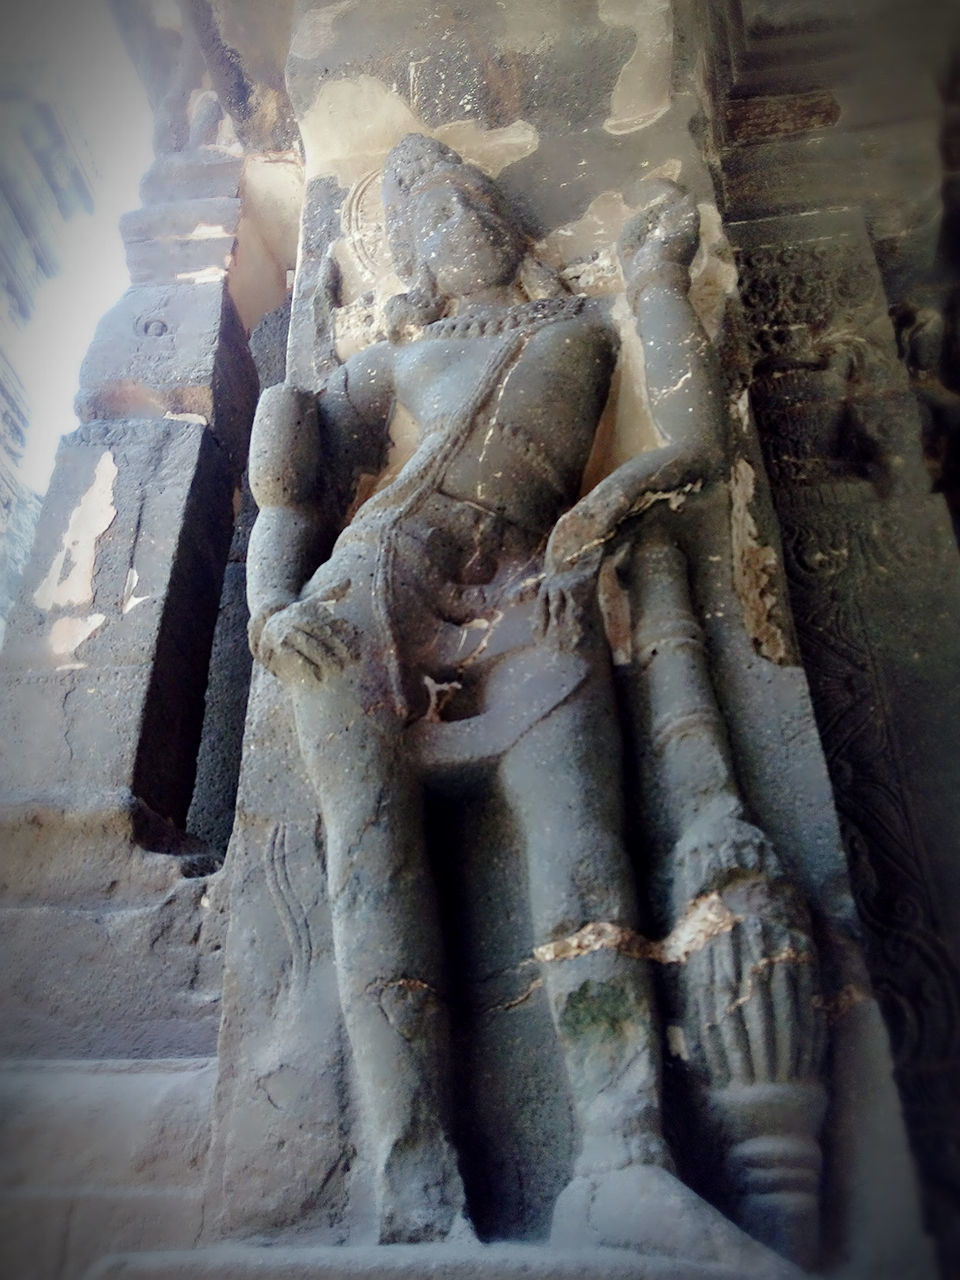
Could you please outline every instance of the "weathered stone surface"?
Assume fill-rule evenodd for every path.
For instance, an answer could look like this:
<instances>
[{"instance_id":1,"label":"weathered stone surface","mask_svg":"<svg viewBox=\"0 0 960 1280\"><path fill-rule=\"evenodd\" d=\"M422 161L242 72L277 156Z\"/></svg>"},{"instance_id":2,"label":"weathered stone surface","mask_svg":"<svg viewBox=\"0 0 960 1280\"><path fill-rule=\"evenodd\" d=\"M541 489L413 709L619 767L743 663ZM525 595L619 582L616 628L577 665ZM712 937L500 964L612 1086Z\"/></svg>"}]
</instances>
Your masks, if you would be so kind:
<instances>
[{"instance_id":1,"label":"weathered stone surface","mask_svg":"<svg viewBox=\"0 0 960 1280\"><path fill-rule=\"evenodd\" d=\"M447 992L458 1069L453 1090L453 1132L471 1217L482 1237L542 1238L552 1213L554 1242L584 1237L649 1249L658 1238L652 1220L662 1216L669 1239L692 1266L704 1259L696 1244L711 1209L663 1172L679 1197L670 1213L648 1183L658 1170L607 1172L602 1141L592 1140L583 1082L568 1059L575 1033L562 1030L563 995L554 989L542 933L542 886L527 897L538 876L534 814L550 834L553 886L563 884L563 841L596 850L589 819L577 808L577 778L591 778L594 808L611 778L623 785L610 731L605 738L610 754L599 770L587 748L588 728L572 713L581 698L594 723L605 723L609 707L595 685L558 686L554 650L543 651L539 678L554 701L539 708L532 691L537 686L522 666L499 668L513 696L497 717L494 698L465 702L459 713L447 714L441 700L419 708L420 692L399 666L399 682L372 673L370 689L341 728L310 720L316 667L324 670L323 696L336 699L336 689L349 676L368 622L356 621L352 581L368 582L359 561L330 587L332 606L345 631L341 642L313 632L317 620L304 614L292 639L261 641L259 655L293 688L300 721L298 753L293 725L274 681L259 676L251 698L237 826L225 870L231 889L221 1068L211 1169L211 1233L226 1235L299 1223L328 1237L356 1242L385 1230L384 1171L369 1141L404 1115L403 1092L415 1070L404 1056L377 1087L383 1091L376 1099L367 1077L380 1072L388 1047L382 1038L366 1042L355 1004L342 1025L338 1005L363 998L347 995L357 966L356 951L366 945L375 958L382 948L431 947L425 916L436 893L447 967L431 980ZM758 449L746 431L720 467L697 431L707 431L720 409L719 384L709 382L712 355L703 338L689 339L694 318L685 294L690 280L672 261L659 262L640 218L624 240L622 252L629 296L642 322L648 390L666 445L652 457L658 498L673 494L675 511L646 519L652 529L678 547L674 568L637 563L633 623L607 619L607 633L613 641L627 735L627 755L642 803L630 812L630 851L641 871L642 912L656 938L682 926L672 915L659 888L673 861L686 856L688 885L678 910L691 909L708 882L693 867L721 854L678 852L689 829L688 846L700 822L703 849L727 847L714 833L709 815L722 794L730 815L742 814L742 794L768 835L741 822L745 841L765 850L765 873L771 884L794 876L815 917L817 935L822 941L823 985L818 985L809 917L789 909L779 943L769 934L780 908L771 906L750 936L763 937L770 950L741 961L745 986L730 988L702 977L691 961L684 976L705 999L718 1000L716 1018L741 1009L747 1036L759 1037L743 1087L755 1128L722 1117L720 1101L703 1108L690 1059L697 1051L689 1029L685 1042L679 1025L672 1025L669 1089L678 1111L668 1122L682 1172L709 1196L709 1175L698 1167L702 1136L712 1128L712 1142L748 1145L758 1134L787 1133L779 1159L805 1189L793 1226L776 1225L775 1195L758 1210L723 1201L731 1213L743 1212L755 1232L811 1265L816 1261L816 1207L820 1157L816 1142L826 1095L819 1081L823 1009L854 983L864 998L863 974L847 956L836 931L851 930L852 912L821 760L813 732L801 675L790 665L794 652L771 522L763 508ZM285 615L277 612L311 568L299 543L273 547L266 532L286 502L301 510L308 500L313 475L312 432L317 430L309 396L287 387L263 398L253 452L254 486L268 512L259 534L250 593L254 617L252 640ZM406 758L390 770L424 770L429 811L424 835L433 882L417 891L417 921L404 925L399 886L386 901L379 886L362 882L360 845L369 838L390 841L391 822L398 822L412 842L421 836L403 826L418 801L391 804L382 798L395 779L378 773L376 742L353 760L349 734L363 723L361 709L382 720L398 690L412 697L419 713L405 733ZM498 335L497 312L488 306L463 320L438 320L421 340L387 350L375 345L345 366L351 399L341 418L339 372L324 383L319 403L331 438L358 441L378 423L378 357L395 362L400 395L426 413L403 381L403 361L436 349L427 338L459 343L457 371L462 383L473 343ZM633 489L607 508L593 496L557 526L556 563L576 564L583 548L616 537L617 512L645 506ZM693 236L685 262L693 258L696 230L676 189L661 183L652 199L660 240ZM610 960L586 943L581 995L587 1008L593 983L632 989L618 967L625 961L612 943ZM418 224L403 224L403 191L388 186L385 203L395 252L412 255L399 269L414 277ZM675 657L654 676L649 652L672 652L674 626L689 629L688 646L700 632L701 619L706 635L699 676ZM778 965L778 983L797 984L794 996L784 999L775 1032L754 1000L756 975ZM477 231L452 225L462 266L448 266L440 239L430 260L434 281L481 270L472 265ZM383 789L375 816L346 823L346 838L359 842L350 854L350 877L341 889L327 887L344 879L342 812L363 805L366 785L372 778ZM350 495L352 481L341 478L335 467L380 465L370 444L357 465L349 454L324 456L327 502ZM497 658L530 640L498 617L495 631L483 642L484 661L492 664L491 689L496 690ZM802 1046L795 1063L796 1083L784 1084L783 1066L765 1065L759 1041ZM657 620L657 601L685 584L689 571L693 605L687 602L685 618ZM430 293L397 301L395 324L432 322ZM509 503L514 469L521 466L494 444L496 418L484 437ZM555 805L571 830L562 834L535 801L550 771L559 779ZM373 979L365 989L423 988L420 960L399 963L397 982ZM541 729L558 698L565 698L570 722L563 747ZM447 463L446 489L464 484L467 433ZM647 460L643 457L609 478L604 492L640 482ZM834 1207L851 1202L848 1172L831 1163L829 1177L837 1179ZM412 1023L411 1041L440 1074L445 1070L445 1053L427 1048ZM900 1259L915 1251L917 1229L914 1220L895 1244ZM570 1174L579 1139L598 1165ZM388 489L354 520L360 529L371 512L390 512ZM425 1162L448 1189L457 1185L437 1154ZM643 1106L622 1104L623 1116L656 1105L656 1086L647 1083ZM710 1076L717 1099L739 1069L729 1059L724 1077ZM336 284L317 275L317 288L327 288L327 308L337 309ZM420 1121L401 1122L408 1143L423 1141ZM598 1182L603 1189L594 1210L597 1225L588 1226L586 1206ZM649 1011L643 1028L619 1033L630 1044L652 1032ZM602 876L584 861L580 866L581 885L598 876L608 885L616 875ZM571 595L567 618L580 618L581 640L590 631ZM588 924L583 931L611 929L633 939L639 936L622 926ZM673 720L682 726L677 739L686 755L672 760ZM322 203L315 227L329 226L323 186L316 184ZM440 150L437 168L455 171L458 158ZM709 935L698 946L714 966L718 952ZM662 1016L671 1017L671 983L660 992ZM790 1147L794 1129L803 1131L804 1152L798 1155ZM537 322L515 305L516 328ZM569 942L576 956L576 908L572 908ZM325 829L317 828L313 788L317 789ZM631 966L649 956L624 944ZM302 292L294 297L309 315L317 309ZM623 609L623 588L613 591L611 610ZM325 532L310 528L320 559ZM629 918L633 907L619 904L612 919ZM668 944L641 940L628 945L655 950ZM397 151L426 146L423 139L407 139ZM461 679L464 668L452 666L442 679ZM431 524L435 535L449 517L440 513ZM407 626L409 616L398 611L392 626ZM463 188L448 176L455 203ZM401 640L380 651L404 653ZM387 911L394 920L385 936L382 920ZM336 752L319 750L326 740L337 742ZM399 482L419 474L415 461ZM322 251L322 234L318 234L310 255ZM328 341L328 329L322 330L315 350ZM493 195L472 196L486 208ZM320 1013L316 1020L302 1017L304 1008ZM860 1154L857 1177L870 1161ZM895 1144L896 1118L886 1134ZM301 752L307 767L290 764ZM539 390L529 403L537 404L547 392ZM417 570L410 566L405 581L413 582ZM334 573L337 551L324 572ZM687 722L700 724L698 740ZM543 305L544 324L549 324L549 305ZM472 204L463 204L465 227ZM519 420L519 407L504 410ZM384 606L393 619L391 596ZM437 374L430 366L420 379ZM776 857L766 838L776 841ZM797 961L788 979L786 966ZM339 904L349 898L349 913Z\"/></svg>"},{"instance_id":2,"label":"weathered stone surface","mask_svg":"<svg viewBox=\"0 0 960 1280\"><path fill-rule=\"evenodd\" d=\"M803 1273L776 1263L743 1270L742 1265L726 1266L721 1263L697 1265L660 1257L626 1259L619 1250L561 1251L542 1247L495 1245L465 1251L450 1244L444 1247L400 1246L344 1250L279 1247L260 1249L225 1246L189 1252L106 1258L87 1273L85 1280L202 1280L224 1280L228 1277L267 1277L272 1280L368 1280L395 1276L405 1280L424 1277L434 1280L568 1280L718 1280L789 1280Z\"/></svg>"},{"instance_id":3,"label":"weathered stone surface","mask_svg":"<svg viewBox=\"0 0 960 1280\"><path fill-rule=\"evenodd\" d=\"M16 482L15 478L3 475L0 480L4 492L0 501L2 508L2 524L0 548L0 645L2 645L8 619L19 591L22 573L29 557L41 508L41 499L27 487Z\"/></svg>"},{"instance_id":4,"label":"weathered stone surface","mask_svg":"<svg viewBox=\"0 0 960 1280\"><path fill-rule=\"evenodd\" d=\"M182 822L189 802L215 608L232 522L231 467L210 432L197 424L161 420L87 425L64 444L16 619L16 636L4 652L6 713L16 735L5 742L4 803L41 805L52 783L54 809L71 802L62 792L65 784L79 810L89 806L93 797L123 788L163 818Z\"/></svg>"},{"instance_id":5,"label":"weathered stone surface","mask_svg":"<svg viewBox=\"0 0 960 1280\"><path fill-rule=\"evenodd\" d=\"M256 375L239 319L224 283L222 267L216 270L214 280L203 284L185 282L131 287L101 322L82 366L76 408L81 421L135 417L193 415L209 425L238 473L243 464L257 386Z\"/></svg>"},{"instance_id":6,"label":"weathered stone surface","mask_svg":"<svg viewBox=\"0 0 960 1280\"><path fill-rule=\"evenodd\" d=\"M199 1184L209 1131L209 1101L216 1070L212 1060L183 1058L148 1061L41 1061L0 1063L0 1218L4 1235L4 1268L9 1275L44 1280L54 1276L77 1277L103 1252L106 1240L130 1249L189 1248L203 1221Z\"/></svg>"},{"instance_id":7,"label":"weathered stone surface","mask_svg":"<svg viewBox=\"0 0 960 1280\"><path fill-rule=\"evenodd\" d=\"M152 203L139 209L125 213L120 219L119 228L122 238L127 245L158 239L181 238L211 238L216 233L222 235L235 233L241 214L241 203L238 197L221 196Z\"/></svg>"},{"instance_id":8,"label":"weathered stone surface","mask_svg":"<svg viewBox=\"0 0 960 1280\"><path fill-rule=\"evenodd\" d=\"M209 1139L209 1105L217 1066L212 1058L182 1056L149 1060L38 1060L28 1063L5 1060L0 1064L0 1153L0 1182L5 1187L30 1187L65 1194L82 1188L89 1190L195 1187L202 1175L202 1165Z\"/></svg>"},{"instance_id":9,"label":"weathered stone surface","mask_svg":"<svg viewBox=\"0 0 960 1280\"><path fill-rule=\"evenodd\" d=\"M182 880L184 872L201 868L169 854L185 852L180 832L190 799L203 705L206 663L232 515L231 468L210 432L199 425L158 419L84 426L63 446L15 625L17 634L4 653L3 701L9 734L3 742L2 797L5 986L3 1043L6 1054L83 1056L209 1053L215 1043L219 981L214 940L203 939L203 882Z\"/></svg>"},{"instance_id":10,"label":"weathered stone surface","mask_svg":"<svg viewBox=\"0 0 960 1280\"><path fill-rule=\"evenodd\" d=\"M955 685L936 674L960 660L954 618L960 606L960 578L946 508L929 490L915 406L906 394L879 274L863 222L857 215L835 213L733 226L744 280L744 298L759 366L752 393L784 539L791 594L867 942L867 957L889 1025L908 1129L917 1154L931 1174L927 1212L941 1222L941 1245L951 1257L958 1167L951 1135L957 1129L958 1063L955 993L960 985L957 949L956 813L952 782L956 749ZM769 373L763 359L777 361Z\"/></svg>"},{"instance_id":11,"label":"weathered stone surface","mask_svg":"<svg viewBox=\"0 0 960 1280\"><path fill-rule=\"evenodd\" d=\"M205 878L179 879L166 888L155 881L152 885L141 872L137 884L143 902L138 906L88 905L57 905L25 905L0 907L0 952L4 969L0 1053L7 1057L126 1058L211 1054L215 1051L220 1013L220 930L207 905ZM141 869L132 854L129 880ZM44 960L56 954L56 965ZM72 1137L64 1145L71 1151ZM128 887L119 885L118 896Z\"/></svg>"},{"instance_id":12,"label":"weathered stone surface","mask_svg":"<svg viewBox=\"0 0 960 1280\"><path fill-rule=\"evenodd\" d=\"M235 236L231 234L225 236L177 237L128 243L126 253L127 266L132 285L151 284L195 278L209 269L226 270L230 265L236 242Z\"/></svg>"},{"instance_id":13,"label":"weathered stone surface","mask_svg":"<svg viewBox=\"0 0 960 1280\"><path fill-rule=\"evenodd\" d=\"M237 154L213 148L206 147L183 152L160 155L140 182L140 196L146 206L160 204L175 200L188 201L237 196L243 167L243 158Z\"/></svg>"}]
</instances>

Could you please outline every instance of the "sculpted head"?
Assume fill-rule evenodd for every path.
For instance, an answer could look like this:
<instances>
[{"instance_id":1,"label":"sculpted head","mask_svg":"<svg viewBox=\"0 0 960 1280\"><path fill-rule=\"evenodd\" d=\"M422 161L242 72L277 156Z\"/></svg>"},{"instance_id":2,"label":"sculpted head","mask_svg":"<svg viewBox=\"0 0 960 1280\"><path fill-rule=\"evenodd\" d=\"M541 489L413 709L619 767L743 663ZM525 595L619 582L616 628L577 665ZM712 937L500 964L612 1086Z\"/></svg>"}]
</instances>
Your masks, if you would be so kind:
<instances>
[{"instance_id":1,"label":"sculpted head","mask_svg":"<svg viewBox=\"0 0 960 1280\"><path fill-rule=\"evenodd\" d=\"M503 194L491 179L438 140L410 133L391 150L385 164L382 183L387 235L397 273L423 294L460 298L490 287L508 284L514 279L526 252L525 240Z\"/></svg>"}]
</instances>

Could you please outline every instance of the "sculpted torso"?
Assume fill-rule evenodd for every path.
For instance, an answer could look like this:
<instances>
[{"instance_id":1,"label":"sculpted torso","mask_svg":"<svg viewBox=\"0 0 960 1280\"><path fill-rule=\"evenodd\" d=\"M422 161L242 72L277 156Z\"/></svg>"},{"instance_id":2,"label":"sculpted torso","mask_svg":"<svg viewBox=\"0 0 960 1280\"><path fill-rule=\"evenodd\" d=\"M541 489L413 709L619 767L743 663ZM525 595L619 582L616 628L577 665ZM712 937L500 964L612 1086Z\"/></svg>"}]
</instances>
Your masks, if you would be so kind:
<instances>
[{"instance_id":1,"label":"sculpted torso","mask_svg":"<svg viewBox=\"0 0 960 1280\"><path fill-rule=\"evenodd\" d=\"M487 401L479 407L467 439L444 470L439 489L447 496L473 502L531 533L546 535L560 513L575 501L608 388L614 348L611 333L596 320L578 318L554 322L528 336L521 351ZM425 339L397 350L393 359L396 398L419 424L421 441L446 429L452 407L462 404L482 382L484 372L504 338L483 337L464 340Z\"/></svg>"},{"instance_id":2,"label":"sculpted torso","mask_svg":"<svg viewBox=\"0 0 960 1280\"><path fill-rule=\"evenodd\" d=\"M398 475L362 506L341 535L329 559L312 574L301 593L310 635L317 643L331 627L350 628L351 643L364 649L367 674L380 667L402 715L416 719L430 708L425 677L458 680L482 643L488 661L498 652L533 642L531 583L537 582L547 538L559 515L575 503L609 385L616 346L614 336L599 314L583 313L579 302L568 300L542 313L525 305L501 311L490 333L477 333L484 316L472 313L428 329L422 338L403 344L380 343L348 362L340 382L319 396L319 434L345 398L350 402L357 431L384 438L394 406L399 405L418 425L418 445ZM525 612L490 645L477 621L519 606Z\"/></svg>"}]
</instances>

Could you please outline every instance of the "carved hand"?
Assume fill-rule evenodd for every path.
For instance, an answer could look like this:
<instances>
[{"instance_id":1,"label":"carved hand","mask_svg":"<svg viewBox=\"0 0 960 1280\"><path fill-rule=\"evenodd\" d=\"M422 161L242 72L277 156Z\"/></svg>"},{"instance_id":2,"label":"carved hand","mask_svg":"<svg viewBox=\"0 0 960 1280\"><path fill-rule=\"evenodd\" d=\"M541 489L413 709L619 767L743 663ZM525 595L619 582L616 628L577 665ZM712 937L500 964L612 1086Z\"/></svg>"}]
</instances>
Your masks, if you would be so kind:
<instances>
[{"instance_id":1,"label":"carved hand","mask_svg":"<svg viewBox=\"0 0 960 1280\"><path fill-rule=\"evenodd\" d=\"M602 548L597 548L579 557L572 568L552 560L548 546L546 572L539 591L534 619L535 636L562 651L572 651L594 636L598 623L596 595L596 579L602 557Z\"/></svg>"},{"instance_id":2,"label":"carved hand","mask_svg":"<svg viewBox=\"0 0 960 1280\"><path fill-rule=\"evenodd\" d=\"M277 678L289 681L319 680L332 671L341 670L359 654L356 628L345 619L336 617L326 605L319 601L306 600L297 602L270 615L263 624L255 655Z\"/></svg>"},{"instance_id":3,"label":"carved hand","mask_svg":"<svg viewBox=\"0 0 960 1280\"><path fill-rule=\"evenodd\" d=\"M688 272L699 245L699 214L692 195L676 184L663 179L651 179L645 189L646 206L626 223L619 239L618 248L629 299L663 268L673 268L684 286L689 283Z\"/></svg>"},{"instance_id":4,"label":"carved hand","mask_svg":"<svg viewBox=\"0 0 960 1280\"><path fill-rule=\"evenodd\" d=\"M264 607L251 616L248 623L247 632L250 651L255 658L259 657L260 644L262 633L267 622L272 616L288 606L294 602L289 601L273 604Z\"/></svg>"}]
</instances>

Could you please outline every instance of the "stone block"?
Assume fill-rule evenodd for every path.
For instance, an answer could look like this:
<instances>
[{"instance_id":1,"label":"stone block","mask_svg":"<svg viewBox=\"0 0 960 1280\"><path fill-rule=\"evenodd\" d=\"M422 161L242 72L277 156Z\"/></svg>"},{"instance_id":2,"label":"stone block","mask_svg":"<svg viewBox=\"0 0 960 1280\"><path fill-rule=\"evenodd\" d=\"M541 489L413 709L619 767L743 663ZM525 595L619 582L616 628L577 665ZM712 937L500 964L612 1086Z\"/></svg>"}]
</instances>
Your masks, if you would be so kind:
<instances>
[{"instance_id":1,"label":"stone block","mask_svg":"<svg viewBox=\"0 0 960 1280\"><path fill-rule=\"evenodd\" d=\"M10 1057L149 1057L212 1054L216 1047L220 1010L219 973L202 964L218 942L204 935L209 914L203 878L181 879L135 906L93 906L25 905L0 908L0 960L4 973L0 1054Z\"/></svg>"},{"instance_id":2,"label":"stone block","mask_svg":"<svg viewBox=\"0 0 960 1280\"><path fill-rule=\"evenodd\" d=\"M216 608L232 523L232 475L224 452L203 425L163 420L86 424L63 445L4 655L0 697L11 732L0 747L7 892L30 896L43 885L61 901L65 884L86 878L95 895L124 876L105 869L129 842L137 822L153 813L164 823L183 824L190 799ZM60 820L63 841L55 861L48 843Z\"/></svg>"},{"instance_id":3,"label":"stone block","mask_svg":"<svg viewBox=\"0 0 960 1280\"><path fill-rule=\"evenodd\" d=\"M197 1190L171 1189L79 1195L71 1199L72 1211L69 1231L66 1237L64 1279L82 1276L92 1263L102 1256L105 1242L114 1241L119 1248L136 1250L179 1249L189 1248L199 1233L203 1218L202 1198Z\"/></svg>"},{"instance_id":4,"label":"stone block","mask_svg":"<svg viewBox=\"0 0 960 1280\"><path fill-rule=\"evenodd\" d=\"M140 182L140 195L145 205L225 196L237 197L243 166L243 157L212 147L203 147L184 152L172 152L158 157Z\"/></svg>"},{"instance_id":5,"label":"stone block","mask_svg":"<svg viewBox=\"0 0 960 1280\"><path fill-rule=\"evenodd\" d=\"M68 1194L26 1191L0 1197L0 1228L4 1237L3 1273L17 1280L76 1280L101 1256L111 1240L125 1249L189 1249L203 1219L200 1198L195 1190L137 1191L114 1190L101 1192L79 1189Z\"/></svg>"},{"instance_id":6,"label":"stone block","mask_svg":"<svg viewBox=\"0 0 960 1280\"><path fill-rule=\"evenodd\" d=\"M118 228L126 245L159 239L176 238L205 238L234 234L240 221L241 205L239 198L227 196L213 196L153 204L122 214Z\"/></svg>"},{"instance_id":7,"label":"stone block","mask_svg":"<svg viewBox=\"0 0 960 1280\"><path fill-rule=\"evenodd\" d=\"M72 1202L70 1198L62 1196L40 1196L29 1193L0 1196L0 1232L3 1238L4 1268L7 1274L19 1280L49 1280L63 1274L64 1244Z\"/></svg>"},{"instance_id":8,"label":"stone block","mask_svg":"<svg viewBox=\"0 0 960 1280\"><path fill-rule=\"evenodd\" d=\"M66 1194L80 1190L198 1187L209 1137L209 1112L216 1075L215 1058L145 1059L3 1061L0 1065L0 1186L6 1191L28 1187Z\"/></svg>"},{"instance_id":9,"label":"stone block","mask_svg":"<svg viewBox=\"0 0 960 1280\"><path fill-rule=\"evenodd\" d=\"M142 284L131 287L100 322L81 369L76 408L81 421L192 415L208 424L228 455L237 475L244 464L258 388L257 377L243 329L225 284L224 273L218 267L215 278L203 283Z\"/></svg>"},{"instance_id":10,"label":"stone block","mask_svg":"<svg viewBox=\"0 0 960 1280\"><path fill-rule=\"evenodd\" d=\"M108 1249L189 1248L201 1224L200 1173L209 1135L209 1103L216 1067L209 1057L136 1061L72 1060L4 1062L0 1069L0 1228L3 1232L3 1274L35 1280L72 1280Z\"/></svg>"},{"instance_id":11,"label":"stone block","mask_svg":"<svg viewBox=\"0 0 960 1280\"><path fill-rule=\"evenodd\" d=\"M159 283L169 281L198 280L211 270L225 270L230 267L236 240L233 234L224 235L195 237L185 236L135 242L128 242L126 250L127 265L132 285Z\"/></svg>"}]
</instances>

